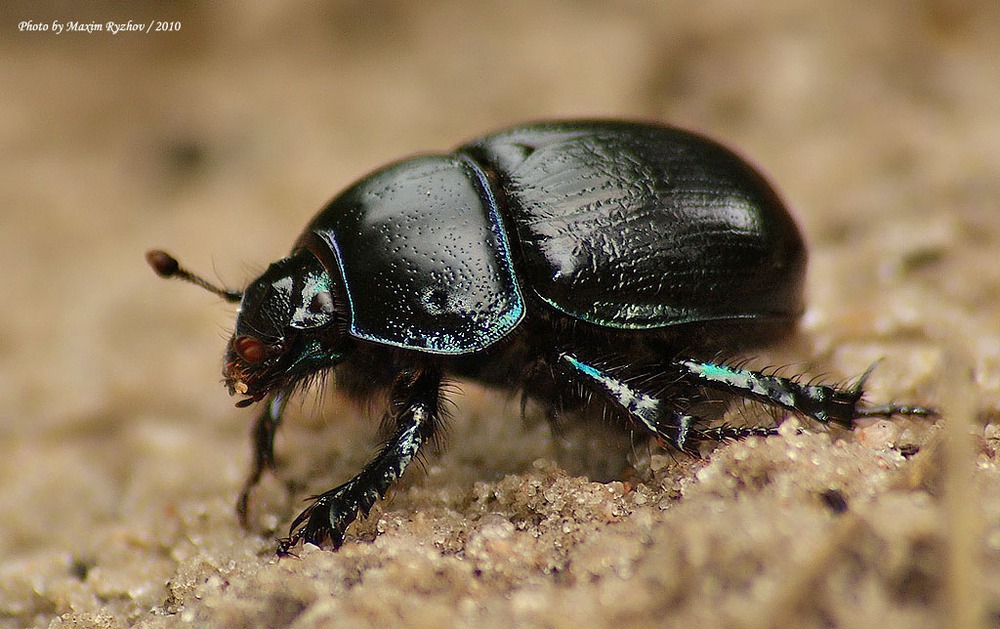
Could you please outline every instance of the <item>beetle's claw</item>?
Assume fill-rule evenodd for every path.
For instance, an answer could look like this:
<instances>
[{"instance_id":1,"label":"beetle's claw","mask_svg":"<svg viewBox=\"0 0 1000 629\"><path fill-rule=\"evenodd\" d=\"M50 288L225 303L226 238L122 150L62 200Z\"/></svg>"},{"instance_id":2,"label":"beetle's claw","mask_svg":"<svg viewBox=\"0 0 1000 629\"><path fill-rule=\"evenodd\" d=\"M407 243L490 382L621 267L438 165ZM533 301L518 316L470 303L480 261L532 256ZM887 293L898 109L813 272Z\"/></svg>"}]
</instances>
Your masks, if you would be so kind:
<instances>
[{"instance_id":1,"label":"beetle's claw","mask_svg":"<svg viewBox=\"0 0 1000 629\"><path fill-rule=\"evenodd\" d=\"M276 555L280 558L291 556L296 558L299 557L290 550L299 542L299 536L295 535L278 539L278 546L276 550Z\"/></svg>"}]
</instances>

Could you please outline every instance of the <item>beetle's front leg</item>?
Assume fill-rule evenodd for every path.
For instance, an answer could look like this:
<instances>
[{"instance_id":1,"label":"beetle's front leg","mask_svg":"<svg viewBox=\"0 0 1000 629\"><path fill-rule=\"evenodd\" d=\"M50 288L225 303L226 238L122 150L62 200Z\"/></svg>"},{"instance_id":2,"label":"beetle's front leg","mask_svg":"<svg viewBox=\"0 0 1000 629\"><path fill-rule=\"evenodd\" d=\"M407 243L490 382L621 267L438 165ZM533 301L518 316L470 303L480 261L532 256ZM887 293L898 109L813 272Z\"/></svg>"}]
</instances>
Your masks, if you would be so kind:
<instances>
[{"instance_id":1,"label":"beetle's front leg","mask_svg":"<svg viewBox=\"0 0 1000 629\"><path fill-rule=\"evenodd\" d=\"M248 528L248 510L249 494L259 481L265 470L273 470L275 466L274 447L274 440L276 431L281 422L289 395L289 391L280 391L270 397L255 421L251 434L251 438L253 449L253 457L250 471L239 495L236 507L239 522L244 528Z\"/></svg>"},{"instance_id":2,"label":"beetle's front leg","mask_svg":"<svg viewBox=\"0 0 1000 629\"><path fill-rule=\"evenodd\" d=\"M396 430L377 456L358 474L345 483L314 498L314 502L293 521L288 537L279 541L277 555L287 555L292 547L301 540L318 545L329 539L335 550L343 543L346 528L361 514L367 516L376 501L384 497L390 487L403 473L418 453L420 447L432 437L440 419L441 373L436 367L422 367L401 372L392 384L390 413L395 417Z\"/></svg>"}]
</instances>

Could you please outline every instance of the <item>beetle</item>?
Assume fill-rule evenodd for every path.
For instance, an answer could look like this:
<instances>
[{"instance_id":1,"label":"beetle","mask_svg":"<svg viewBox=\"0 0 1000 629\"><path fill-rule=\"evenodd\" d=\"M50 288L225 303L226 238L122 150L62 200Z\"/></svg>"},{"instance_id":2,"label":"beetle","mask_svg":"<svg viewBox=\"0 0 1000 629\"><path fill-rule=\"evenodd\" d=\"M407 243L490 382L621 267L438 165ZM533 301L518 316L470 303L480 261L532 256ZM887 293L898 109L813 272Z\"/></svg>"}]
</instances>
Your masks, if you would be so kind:
<instances>
[{"instance_id":1,"label":"beetle","mask_svg":"<svg viewBox=\"0 0 1000 629\"><path fill-rule=\"evenodd\" d=\"M774 433L774 428L710 424L698 411L700 400L726 396L750 399L823 422L849 426L860 416L933 415L934 408L901 405L867 406L862 403L863 386L871 368L851 387L808 383L720 362L714 357L789 334L802 312L806 249L798 227L769 181L738 154L699 134L659 124L605 120L574 120L526 124L487 135L447 153L412 156L374 171L334 198L311 220L286 257L272 264L242 292L218 288L183 268L166 252L151 250L146 257L157 273L199 284L240 307L225 356L224 379L231 395L243 395L237 407L265 401L253 429L253 463L236 508L245 526L250 490L275 463L273 441L291 394L333 371L336 385L357 401L384 394L392 434L376 456L352 479L316 497L292 523L277 551L284 556L300 541L341 547L347 527L361 514L367 515L441 427L444 381L453 377L518 391L560 416L601 404L628 427L684 452L695 452L700 442Z\"/></svg>"}]
</instances>

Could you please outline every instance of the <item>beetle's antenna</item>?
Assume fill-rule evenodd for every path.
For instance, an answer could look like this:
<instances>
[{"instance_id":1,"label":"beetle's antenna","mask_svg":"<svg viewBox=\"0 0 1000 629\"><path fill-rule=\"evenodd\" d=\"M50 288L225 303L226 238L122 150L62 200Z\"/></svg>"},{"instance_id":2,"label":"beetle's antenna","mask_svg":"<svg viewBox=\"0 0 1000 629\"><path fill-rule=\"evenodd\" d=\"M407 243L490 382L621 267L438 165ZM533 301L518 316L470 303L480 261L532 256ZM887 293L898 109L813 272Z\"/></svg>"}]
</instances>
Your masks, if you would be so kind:
<instances>
[{"instance_id":1,"label":"beetle's antenna","mask_svg":"<svg viewBox=\"0 0 1000 629\"><path fill-rule=\"evenodd\" d=\"M158 275L164 278L177 278L199 286L215 294L232 303L239 302L244 294L240 291L229 290L218 287L197 275L180 266L178 262L174 257L162 250L149 250L145 256L148 263Z\"/></svg>"}]
</instances>

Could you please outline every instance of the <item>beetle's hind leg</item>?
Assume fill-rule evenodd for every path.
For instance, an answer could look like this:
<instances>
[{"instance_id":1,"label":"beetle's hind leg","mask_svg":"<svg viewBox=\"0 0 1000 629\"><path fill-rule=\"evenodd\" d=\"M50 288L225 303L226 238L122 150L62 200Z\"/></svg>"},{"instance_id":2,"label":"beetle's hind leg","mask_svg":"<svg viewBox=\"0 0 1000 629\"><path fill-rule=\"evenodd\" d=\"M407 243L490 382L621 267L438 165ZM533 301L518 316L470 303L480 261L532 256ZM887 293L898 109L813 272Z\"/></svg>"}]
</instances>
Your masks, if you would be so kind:
<instances>
[{"instance_id":1,"label":"beetle's hind leg","mask_svg":"<svg viewBox=\"0 0 1000 629\"><path fill-rule=\"evenodd\" d=\"M722 392L734 394L786 409L824 423L835 423L849 428L856 419L865 417L916 416L933 416L938 413L935 408L912 405L893 405L867 406L863 404L864 385L876 365L871 366L851 387L841 387L813 384L804 384L796 380L714 363L681 358L670 361L671 367L679 370L679 377L691 383Z\"/></svg>"},{"instance_id":2,"label":"beetle's hind leg","mask_svg":"<svg viewBox=\"0 0 1000 629\"><path fill-rule=\"evenodd\" d=\"M402 371L394 380L391 391L391 412L395 418L395 430L376 457L366 465L362 471L345 483L314 498L314 502L295 519L290 528L289 537L280 540L277 553L285 556L299 540L319 545L328 539L335 550L342 545L347 527L361 514L366 516L376 501L384 497L390 487L403 473L417 455L422 445L432 439L441 418L441 393L442 375L437 367L420 367Z\"/></svg>"}]
</instances>

